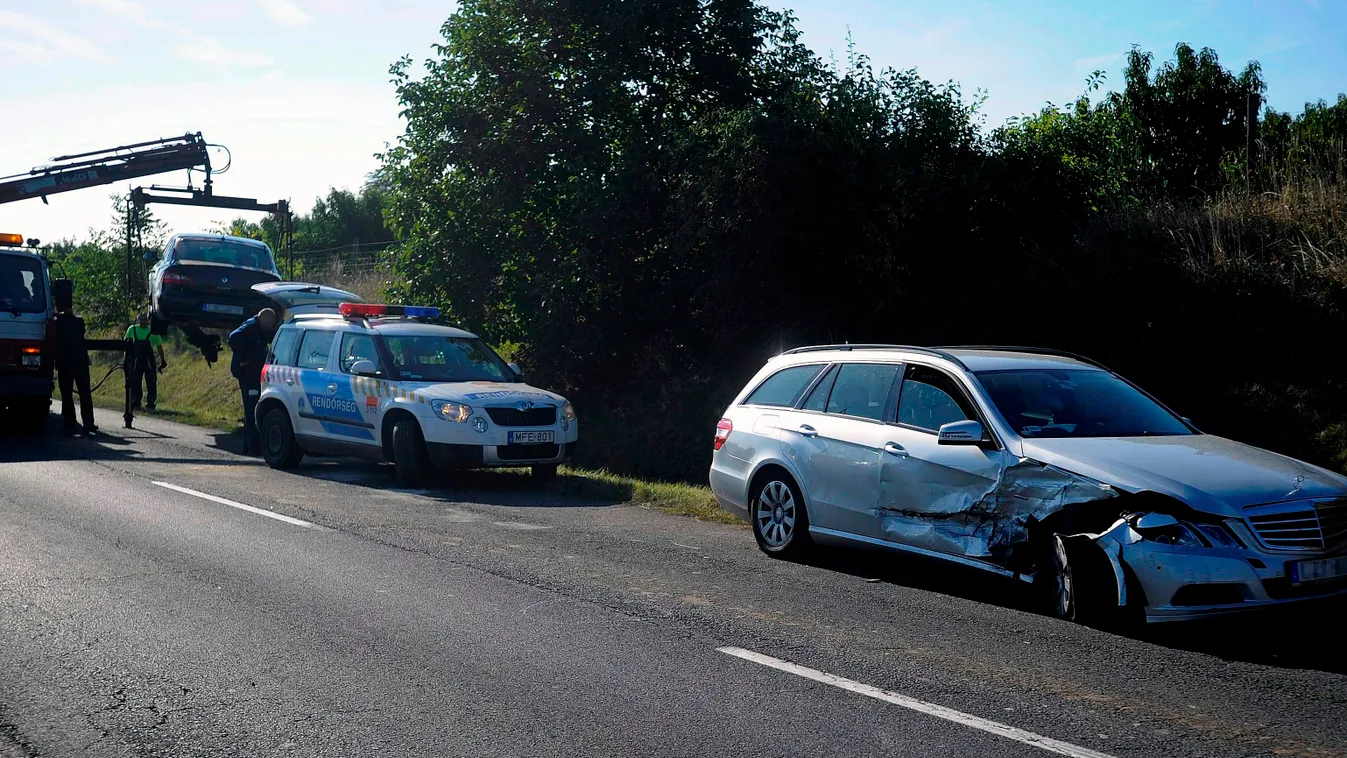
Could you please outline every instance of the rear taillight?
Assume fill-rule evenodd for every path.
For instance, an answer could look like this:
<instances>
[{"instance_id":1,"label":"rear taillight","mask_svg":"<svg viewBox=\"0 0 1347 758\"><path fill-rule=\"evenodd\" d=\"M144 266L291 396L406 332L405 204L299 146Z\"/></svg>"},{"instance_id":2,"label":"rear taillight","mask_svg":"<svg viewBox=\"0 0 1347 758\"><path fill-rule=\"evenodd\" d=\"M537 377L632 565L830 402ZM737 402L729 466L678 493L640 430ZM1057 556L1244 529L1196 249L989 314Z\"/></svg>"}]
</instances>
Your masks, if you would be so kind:
<instances>
[{"instance_id":1,"label":"rear taillight","mask_svg":"<svg viewBox=\"0 0 1347 758\"><path fill-rule=\"evenodd\" d=\"M194 282L190 276L184 274L173 272L165 272L161 278L162 282L166 284L183 285L192 285Z\"/></svg>"},{"instance_id":2,"label":"rear taillight","mask_svg":"<svg viewBox=\"0 0 1347 758\"><path fill-rule=\"evenodd\" d=\"M727 418L722 418L717 425L714 441L714 450L719 451L728 439L733 429L733 423Z\"/></svg>"},{"instance_id":3,"label":"rear taillight","mask_svg":"<svg viewBox=\"0 0 1347 758\"><path fill-rule=\"evenodd\" d=\"M37 346L26 346L22 348L21 365L28 368L39 368L41 364L42 349Z\"/></svg>"}]
</instances>

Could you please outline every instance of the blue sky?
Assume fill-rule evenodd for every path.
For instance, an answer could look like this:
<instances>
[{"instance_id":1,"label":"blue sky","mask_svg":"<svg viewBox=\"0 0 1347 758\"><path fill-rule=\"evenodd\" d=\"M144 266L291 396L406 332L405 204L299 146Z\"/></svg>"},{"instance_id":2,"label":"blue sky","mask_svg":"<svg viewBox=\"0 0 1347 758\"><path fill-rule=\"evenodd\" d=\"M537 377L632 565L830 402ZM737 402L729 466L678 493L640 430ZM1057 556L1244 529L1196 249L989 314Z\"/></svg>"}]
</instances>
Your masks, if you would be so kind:
<instances>
[{"instance_id":1,"label":"blue sky","mask_svg":"<svg viewBox=\"0 0 1347 758\"><path fill-rule=\"evenodd\" d=\"M304 210L330 186L355 187L377 165L373 155L401 131L387 66L405 52L424 59L454 4L429 0L0 0L0 175L22 171L53 156L195 131L232 149L234 166L216 182L217 192L272 201L285 197ZM1262 62L1273 108L1297 111L1307 100L1332 99L1347 89L1347 4L1344 0L1115 0L1020 0L996 3L971 0L770 0L773 7L793 7L807 43L820 53L844 57L847 35L880 66L915 67L930 80L958 80L968 95L984 89L987 125L1076 97L1091 70L1105 68L1111 84L1119 82L1123 55L1134 43L1165 57L1179 41L1216 48L1226 66L1239 69L1251 58ZM48 207L35 200L0 206L0 229L51 239L83 235L88 228L108 225L108 194L126 186L54 195ZM163 207L155 211L175 230L196 230L231 216L227 212ZM142 183L182 184L182 175L167 175Z\"/></svg>"}]
</instances>

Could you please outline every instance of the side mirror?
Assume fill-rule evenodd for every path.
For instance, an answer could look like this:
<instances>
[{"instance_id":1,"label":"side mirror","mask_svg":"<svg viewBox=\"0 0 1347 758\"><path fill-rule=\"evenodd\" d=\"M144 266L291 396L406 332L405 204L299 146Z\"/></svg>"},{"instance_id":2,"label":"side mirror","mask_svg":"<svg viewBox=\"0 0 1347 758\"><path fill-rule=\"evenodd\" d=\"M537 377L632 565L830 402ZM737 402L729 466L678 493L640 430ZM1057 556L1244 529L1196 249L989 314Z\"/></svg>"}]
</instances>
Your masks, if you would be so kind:
<instances>
[{"instance_id":1,"label":"side mirror","mask_svg":"<svg viewBox=\"0 0 1347 758\"><path fill-rule=\"evenodd\" d=\"M377 376L378 372L377 366L373 361L367 360L357 360L351 367L350 373L359 376L372 377Z\"/></svg>"},{"instance_id":2,"label":"side mirror","mask_svg":"<svg viewBox=\"0 0 1347 758\"><path fill-rule=\"evenodd\" d=\"M159 256L155 251L146 249L142 254L142 259L148 263L153 263L158 261Z\"/></svg>"},{"instance_id":3,"label":"side mirror","mask_svg":"<svg viewBox=\"0 0 1347 758\"><path fill-rule=\"evenodd\" d=\"M516 363L512 362L507 365L514 372L517 382L524 382L524 377L521 367Z\"/></svg>"},{"instance_id":4,"label":"side mirror","mask_svg":"<svg viewBox=\"0 0 1347 758\"><path fill-rule=\"evenodd\" d=\"M975 420L963 420L942 425L938 431L938 445L955 445L978 446L991 441L981 423Z\"/></svg>"}]
</instances>

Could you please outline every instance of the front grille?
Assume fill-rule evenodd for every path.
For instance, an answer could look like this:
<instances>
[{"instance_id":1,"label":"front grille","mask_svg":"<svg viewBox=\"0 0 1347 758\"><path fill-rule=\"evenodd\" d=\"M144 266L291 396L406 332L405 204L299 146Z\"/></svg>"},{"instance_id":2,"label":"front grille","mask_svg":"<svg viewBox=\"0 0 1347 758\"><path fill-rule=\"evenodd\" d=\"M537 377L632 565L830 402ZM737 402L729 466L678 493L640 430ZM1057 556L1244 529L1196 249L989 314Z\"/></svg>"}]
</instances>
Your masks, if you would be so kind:
<instances>
[{"instance_id":1,"label":"front grille","mask_svg":"<svg viewBox=\"0 0 1347 758\"><path fill-rule=\"evenodd\" d=\"M528 410L522 410L511 407L489 407L485 409L495 425L510 427L549 426L555 424L557 415L557 408L553 406L538 406Z\"/></svg>"},{"instance_id":2,"label":"front grille","mask_svg":"<svg viewBox=\"0 0 1347 758\"><path fill-rule=\"evenodd\" d=\"M1306 507L1248 516L1248 521L1262 542L1270 548L1305 550L1321 550L1337 546L1347 538L1347 498L1307 503Z\"/></svg>"},{"instance_id":3,"label":"front grille","mask_svg":"<svg viewBox=\"0 0 1347 758\"><path fill-rule=\"evenodd\" d=\"M557 458L559 447L555 444L528 444L526 445L504 445L496 448L498 459L503 460L548 460Z\"/></svg>"}]
</instances>

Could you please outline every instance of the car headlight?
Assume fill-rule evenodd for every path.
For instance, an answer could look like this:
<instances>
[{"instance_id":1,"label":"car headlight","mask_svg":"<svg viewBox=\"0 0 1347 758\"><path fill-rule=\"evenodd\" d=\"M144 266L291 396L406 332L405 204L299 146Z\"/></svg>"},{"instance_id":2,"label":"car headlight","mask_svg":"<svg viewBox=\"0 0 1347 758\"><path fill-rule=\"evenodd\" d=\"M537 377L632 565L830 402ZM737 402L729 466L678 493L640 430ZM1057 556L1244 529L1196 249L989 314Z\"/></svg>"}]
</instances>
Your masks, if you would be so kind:
<instances>
[{"instance_id":1,"label":"car headlight","mask_svg":"<svg viewBox=\"0 0 1347 758\"><path fill-rule=\"evenodd\" d=\"M577 420L577 416L574 407L570 401L564 401L561 411L563 420L569 423Z\"/></svg>"},{"instance_id":2,"label":"car headlight","mask_svg":"<svg viewBox=\"0 0 1347 758\"><path fill-rule=\"evenodd\" d=\"M448 401L432 401L432 409L440 418L457 423L466 423L472 415L473 411L471 407L464 404Z\"/></svg>"},{"instance_id":3,"label":"car headlight","mask_svg":"<svg viewBox=\"0 0 1347 758\"><path fill-rule=\"evenodd\" d=\"M1198 531L1213 547L1228 548L1241 548L1245 546L1229 530L1219 524L1196 523L1189 525Z\"/></svg>"},{"instance_id":4,"label":"car headlight","mask_svg":"<svg viewBox=\"0 0 1347 758\"><path fill-rule=\"evenodd\" d=\"M1163 544L1196 548L1220 547L1225 548L1238 548L1242 547L1238 540L1220 524L1183 522L1163 514L1148 514L1135 522L1135 527L1144 539Z\"/></svg>"}]
</instances>

